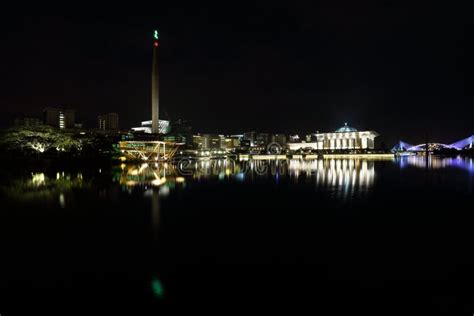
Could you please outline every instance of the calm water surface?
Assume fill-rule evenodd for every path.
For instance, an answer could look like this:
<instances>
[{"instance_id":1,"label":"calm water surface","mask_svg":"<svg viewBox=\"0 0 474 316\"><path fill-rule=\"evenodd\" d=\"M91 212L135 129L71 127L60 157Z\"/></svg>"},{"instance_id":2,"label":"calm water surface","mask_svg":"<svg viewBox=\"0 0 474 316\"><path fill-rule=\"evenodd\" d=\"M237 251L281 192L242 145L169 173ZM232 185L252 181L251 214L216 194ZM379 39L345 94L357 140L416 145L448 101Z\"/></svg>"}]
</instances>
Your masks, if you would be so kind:
<instances>
[{"instance_id":1,"label":"calm water surface","mask_svg":"<svg viewBox=\"0 0 474 316\"><path fill-rule=\"evenodd\" d=\"M473 235L473 214L474 165L472 159L407 157L399 160L242 161L220 160L166 164L65 167L2 167L0 224L2 253L0 313L16 314L32 303L38 311L57 311L59 301L86 309L99 306L108 310L132 307L139 314L155 314L163 308L195 307L217 310L216 303L244 308L257 305L263 308L303 308L322 313L373 312L381 314L430 313L473 313L474 278Z\"/></svg>"}]
</instances>

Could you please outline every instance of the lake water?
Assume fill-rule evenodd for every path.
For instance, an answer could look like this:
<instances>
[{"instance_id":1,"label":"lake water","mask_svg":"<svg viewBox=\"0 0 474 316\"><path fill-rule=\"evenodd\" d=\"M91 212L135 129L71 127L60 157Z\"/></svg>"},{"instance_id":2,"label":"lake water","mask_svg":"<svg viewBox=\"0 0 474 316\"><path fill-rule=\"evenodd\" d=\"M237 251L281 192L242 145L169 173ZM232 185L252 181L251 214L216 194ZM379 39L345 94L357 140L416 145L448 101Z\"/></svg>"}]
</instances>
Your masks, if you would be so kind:
<instances>
[{"instance_id":1,"label":"lake water","mask_svg":"<svg viewBox=\"0 0 474 316\"><path fill-rule=\"evenodd\" d=\"M233 161L229 160L183 161L171 164L124 164L113 166L2 166L0 223L2 258L0 285L0 311L3 315L16 314L32 306L40 312L61 312L58 301L88 311L134 308L136 314L155 314L162 309L188 307L225 312L220 306L248 310L255 304L264 309L302 308L323 314L373 312L381 315L392 314L473 313L474 278L473 233L474 160L466 158L439 158L408 157L396 160Z\"/></svg>"}]
</instances>

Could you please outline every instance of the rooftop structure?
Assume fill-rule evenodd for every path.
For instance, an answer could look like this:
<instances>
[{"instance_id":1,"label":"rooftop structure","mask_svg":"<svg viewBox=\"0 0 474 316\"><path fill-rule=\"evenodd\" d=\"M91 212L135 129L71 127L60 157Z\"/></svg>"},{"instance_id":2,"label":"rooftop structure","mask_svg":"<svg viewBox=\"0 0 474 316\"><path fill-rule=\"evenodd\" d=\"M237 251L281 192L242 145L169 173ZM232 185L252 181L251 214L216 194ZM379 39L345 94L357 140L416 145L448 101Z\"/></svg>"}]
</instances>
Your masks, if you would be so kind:
<instances>
[{"instance_id":1,"label":"rooftop structure","mask_svg":"<svg viewBox=\"0 0 474 316\"><path fill-rule=\"evenodd\" d=\"M335 132L357 132L357 129L354 128L347 125L347 123L344 123L346 124L342 127L338 128Z\"/></svg>"},{"instance_id":2,"label":"rooftop structure","mask_svg":"<svg viewBox=\"0 0 474 316\"><path fill-rule=\"evenodd\" d=\"M140 127L134 127L133 126L132 131L137 132L141 132L149 134L151 134L153 130L152 129L153 120L149 120L147 121L142 121ZM166 120L159 120L158 123L158 133L163 134L167 134L170 130L170 122Z\"/></svg>"}]
</instances>

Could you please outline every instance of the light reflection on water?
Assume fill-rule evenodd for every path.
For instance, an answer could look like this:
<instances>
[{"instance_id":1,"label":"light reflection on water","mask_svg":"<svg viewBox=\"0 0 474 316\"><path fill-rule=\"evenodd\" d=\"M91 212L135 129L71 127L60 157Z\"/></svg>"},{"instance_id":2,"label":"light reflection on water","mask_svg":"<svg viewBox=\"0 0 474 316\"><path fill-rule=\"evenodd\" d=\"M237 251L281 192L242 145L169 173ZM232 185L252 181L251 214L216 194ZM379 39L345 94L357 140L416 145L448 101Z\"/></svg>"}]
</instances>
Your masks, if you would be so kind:
<instances>
[{"instance_id":1,"label":"light reflection on water","mask_svg":"<svg viewBox=\"0 0 474 316\"><path fill-rule=\"evenodd\" d=\"M270 161L260 160L254 160L238 162L227 160L183 161L173 164L165 164L121 165L120 175L113 177L122 186L123 190L131 192L133 187L141 187L148 191L154 186L160 186L160 195L168 195L170 191L178 185L183 185L187 182L199 181L203 179L215 179L221 182L235 180L241 182L250 182L264 179L279 182L287 179L296 183L302 181L318 189L328 191L338 197L344 198L355 193L367 193L369 188L373 185L375 174L375 162L371 160L351 160L335 159L333 160L274 160Z\"/></svg>"},{"instance_id":2,"label":"light reflection on water","mask_svg":"<svg viewBox=\"0 0 474 316\"><path fill-rule=\"evenodd\" d=\"M403 168L410 167L423 168L436 169L451 168L455 168L462 169L467 171L471 174L474 174L474 159L472 158L457 156L459 157L445 157L429 156L428 160L423 156L410 156L406 157L402 157L399 159L400 167Z\"/></svg>"},{"instance_id":3,"label":"light reflection on water","mask_svg":"<svg viewBox=\"0 0 474 316\"><path fill-rule=\"evenodd\" d=\"M0 186L0 191L12 199L26 201L39 199L45 202L47 201L56 200L63 209L66 205L66 193L74 189L90 188L91 179L84 181L82 173L66 173L62 171L49 175L44 172L33 172L17 178L8 179L8 181Z\"/></svg>"},{"instance_id":4,"label":"light reflection on water","mask_svg":"<svg viewBox=\"0 0 474 316\"><path fill-rule=\"evenodd\" d=\"M10 197L22 200L40 198L55 199L61 207L65 207L67 198L66 193L74 189L93 189L100 178L101 183L110 187L118 185L125 192L131 193L136 189L144 191L146 196L151 196L155 190L162 196L168 196L176 187L185 188L187 184L208 179L220 182L233 181L248 183L262 180L279 184L285 181L298 185L303 183L311 186L320 191L326 191L336 198L345 199L355 194L360 195L371 191L378 171L376 167L384 164L397 165L402 169L411 168L427 168L434 171L446 168L454 168L466 171L474 176L474 160L470 158L455 157L451 158L429 157L428 164L423 156L400 157L397 161L383 161L356 159L282 160L261 160L235 161L226 159L193 161L185 160L174 163L160 163L122 164L112 168L111 172L85 173L86 169L75 172L65 172L61 170L48 173L39 171L30 173L17 178L10 179L2 186L1 191Z\"/></svg>"}]
</instances>

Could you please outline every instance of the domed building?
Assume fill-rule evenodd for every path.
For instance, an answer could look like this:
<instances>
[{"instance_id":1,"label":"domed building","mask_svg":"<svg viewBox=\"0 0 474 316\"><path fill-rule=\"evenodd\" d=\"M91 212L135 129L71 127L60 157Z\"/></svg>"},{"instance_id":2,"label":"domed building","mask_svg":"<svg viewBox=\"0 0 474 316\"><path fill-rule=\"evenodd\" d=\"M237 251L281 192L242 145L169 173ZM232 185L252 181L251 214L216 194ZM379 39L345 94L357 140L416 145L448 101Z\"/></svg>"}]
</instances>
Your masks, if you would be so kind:
<instances>
[{"instance_id":1,"label":"domed building","mask_svg":"<svg viewBox=\"0 0 474 316\"><path fill-rule=\"evenodd\" d=\"M342 127L341 127L334 132L357 132L357 129L348 126L346 122L345 125Z\"/></svg>"},{"instance_id":2,"label":"domed building","mask_svg":"<svg viewBox=\"0 0 474 316\"><path fill-rule=\"evenodd\" d=\"M374 143L375 139L379 134L374 131L359 131L355 128L348 126L347 123L333 132L325 133L319 133L308 135L311 142L291 143L288 144L290 150L306 149L308 148L316 150L361 150L374 149Z\"/></svg>"}]
</instances>

